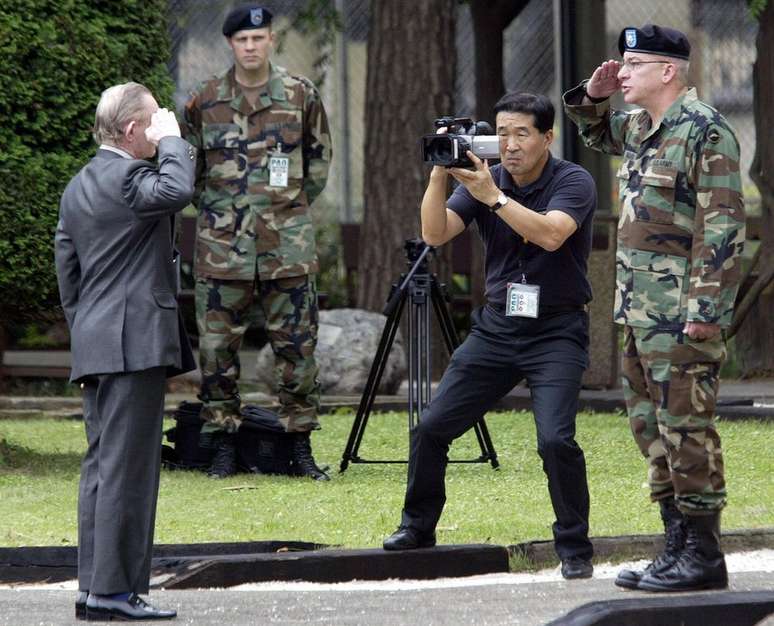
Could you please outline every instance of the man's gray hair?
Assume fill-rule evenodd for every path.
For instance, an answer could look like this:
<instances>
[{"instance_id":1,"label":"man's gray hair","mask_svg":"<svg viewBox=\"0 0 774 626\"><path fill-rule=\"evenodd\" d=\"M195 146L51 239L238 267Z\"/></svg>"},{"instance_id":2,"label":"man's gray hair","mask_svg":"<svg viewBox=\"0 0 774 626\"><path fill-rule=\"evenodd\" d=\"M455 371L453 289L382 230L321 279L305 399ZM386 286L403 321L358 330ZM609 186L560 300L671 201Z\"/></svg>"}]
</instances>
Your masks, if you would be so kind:
<instances>
[{"instance_id":1,"label":"man's gray hair","mask_svg":"<svg viewBox=\"0 0 774 626\"><path fill-rule=\"evenodd\" d=\"M672 59L671 62L675 65L677 77L680 82L683 86L687 86L690 84L690 80L689 75L690 65L688 60L680 59Z\"/></svg>"},{"instance_id":2,"label":"man's gray hair","mask_svg":"<svg viewBox=\"0 0 774 626\"><path fill-rule=\"evenodd\" d=\"M146 95L152 95L149 89L137 82L129 82L110 87L102 92L101 97L96 109L93 137L98 145L105 144L115 146L120 145L126 125L131 121L143 121L146 108Z\"/></svg>"}]
</instances>

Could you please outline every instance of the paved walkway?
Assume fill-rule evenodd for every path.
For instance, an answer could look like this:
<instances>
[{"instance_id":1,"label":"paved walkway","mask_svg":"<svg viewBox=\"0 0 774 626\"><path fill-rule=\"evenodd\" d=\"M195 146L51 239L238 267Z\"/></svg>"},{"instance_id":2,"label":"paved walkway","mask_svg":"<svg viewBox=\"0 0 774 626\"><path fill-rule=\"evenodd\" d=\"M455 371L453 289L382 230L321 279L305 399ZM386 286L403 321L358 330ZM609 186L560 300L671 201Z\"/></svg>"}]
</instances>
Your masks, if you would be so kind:
<instances>
[{"instance_id":1,"label":"paved walkway","mask_svg":"<svg viewBox=\"0 0 774 626\"><path fill-rule=\"evenodd\" d=\"M732 418L745 417L774 418L774 379L759 379L755 380L733 380L721 382L718 405L718 413L721 417ZM38 413L42 411L65 415L76 413L81 409L81 399L77 396L66 397L52 396L39 397L23 396L0 396L0 417ZM580 410L592 410L600 412L624 410L623 393L621 389L583 389L580 394ZM198 384L195 375L186 375L173 380L173 388L183 389L166 394L166 406L171 411L183 401L195 402ZM407 402L407 385L405 381L398 394L393 396L377 396L372 410L405 410ZM499 406L504 409L530 409L529 390L523 386L517 386L503 400ZM324 395L322 399L324 408L350 407L356 410L362 398L358 395L346 396ZM245 402L259 404L272 404L274 396L258 392L241 394Z\"/></svg>"},{"instance_id":2,"label":"paved walkway","mask_svg":"<svg viewBox=\"0 0 774 626\"><path fill-rule=\"evenodd\" d=\"M556 570L546 570L532 574L492 574L458 579L365 581L337 584L289 583L280 582L244 585L230 589L209 589L193 591L152 591L151 598L158 606L178 609L180 616L173 624L229 625L256 624L350 624L383 626L451 624L497 624L531 625L545 624L588 602L639 598L654 599L666 596L618 589L611 582L620 567L641 566L644 562L614 565L598 564L593 579L582 581L564 581ZM72 615L75 581L54 585L0 589L0 624L12 626L77 624ZM774 568L774 550L762 550L752 553L731 554L727 557L730 575L730 591L771 591ZM713 594L717 592L703 592L699 594L680 594L671 598Z\"/></svg>"},{"instance_id":3,"label":"paved walkway","mask_svg":"<svg viewBox=\"0 0 774 626\"><path fill-rule=\"evenodd\" d=\"M253 584L230 589L210 589L191 591L153 591L150 599L160 607L177 609L180 617L170 624L194 624L204 626L271 624L284 625L322 624L335 626L468 625L541 625L565 615L573 609L593 601L666 597L662 595L620 590L611 583L619 567L642 564L598 565L593 580L564 581L554 569L532 574L503 574L476 576L462 579L413 580L374 582L362 581L342 584L280 583ZM0 589L0 624L11 626L37 626L77 624L73 617L75 581L58 585ZM754 553L728 555L731 591L771 591L774 568L774 551L767 550ZM718 592L702 592L683 596L711 598Z\"/></svg>"},{"instance_id":4,"label":"paved walkway","mask_svg":"<svg viewBox=\"0 0 774 626\"><path fill-rule=\"evenodd\" d=\"M36 351L32 350L16 351L4 352L3 363L9 366L70 367L70 351ZM774 404L774 379L756 379L752 380L734 380L722 381L721 385L720 396L730 400L744 398L767 398ZM241 355L242 380L249 382L257 380L256 369L258 351L242 350ZM584 390L583 395L589 398L613 398L622 397L622 392L619 388L612 390ZM193 383L198 383L199 375L197 371L180 377ZM527 390L521 385L513 390L512 395L527 395ZM403 394L406 387L404 382Z\"/></svg>"}]
</instances>

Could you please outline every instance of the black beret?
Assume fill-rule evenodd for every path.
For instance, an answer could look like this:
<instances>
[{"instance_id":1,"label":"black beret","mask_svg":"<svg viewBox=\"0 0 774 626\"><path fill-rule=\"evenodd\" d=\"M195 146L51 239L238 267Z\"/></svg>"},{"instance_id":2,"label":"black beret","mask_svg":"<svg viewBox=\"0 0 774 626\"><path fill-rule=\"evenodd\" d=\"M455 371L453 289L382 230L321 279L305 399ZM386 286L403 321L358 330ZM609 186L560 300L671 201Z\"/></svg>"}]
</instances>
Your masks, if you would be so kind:
<instances>
[{"instance_id":1,"label":"black beret","mask_svg":"<svg viewBox=\"0 0 774 626\"><path fill-rule=\"evenodd\" d=\"M685 34L675 29L647 24L641 28L627 27L622 30L619 37L618 46L619 52L623 55L626 51L650 53L688 60L690 53L690 44Z\"/></svg>"},{"instance_id":2,"label":"black beret","mask_svg":"<svg viewBox=\"0 0 774 626\"><path fill-rule=\"evenodd\" d=\"M259 5L245 5L234 9L230 12L223 23L222 32L226 37L230 37L236 32L242 30L262 28L270 26L273 15L268 9Z\"/></svg>"}]
</instances>

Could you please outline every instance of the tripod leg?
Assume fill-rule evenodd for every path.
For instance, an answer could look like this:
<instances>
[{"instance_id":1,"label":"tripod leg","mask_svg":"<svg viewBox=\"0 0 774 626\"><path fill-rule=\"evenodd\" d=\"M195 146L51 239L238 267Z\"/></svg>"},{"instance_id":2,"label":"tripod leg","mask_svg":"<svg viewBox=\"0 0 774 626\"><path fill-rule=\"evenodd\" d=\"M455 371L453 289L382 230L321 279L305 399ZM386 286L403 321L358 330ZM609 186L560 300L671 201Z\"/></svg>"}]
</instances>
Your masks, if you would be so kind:
<instances>
[{"instance_id":1,"label":"tripod leg","mask_svg":"<svg viewBox=\"0 0 774 626\"><path fill-rule=\"evenodd\" d=\"M434 276L431 282L431 297L433 306L446 347L450 356L460 344L458 336L452 320L445 303L443 294Z\"/></svg>"},{"instance_id":2,"label":"tripod leg","mask_svg":"<svg viewBox=\"0 0 774 626\"><path fill-rule=\"evenodd\" d=\"M421 380L423 385L420 410L423 410L430 402L432 394L432 373L431 350L430 310L427 300L430 295L429 293L422 303L421 312L422 318L424 343L423 347L424 351L424 375Z\"/></svg>"},{"instance_id":3,"label":"tripod leg","mask_svg":"<svg viewBox=\"0 0 774 626\"><path fill-rule=\"evenodd\" d=\"M459 340L452 319L445 302L443 294L434 275L432 277L430 290L434 309L450 356L459 345ZM481 456L479 460L483 462L490 461L493 469L499 468L499 462L483 416L474 426L474 432L481 450Z\"/></svg>"},{"instance_id":4,"label":"tripod leg","mask_svg":"<svg viewBox=\"0 0 774 626\"><path fill-rule=\"evenodd\" d=\"M347 468L350 460L355 461L359 460L357 454L368 420L375 397L399 324L400 319L405 302L406 296L404 291L401 295L398 304L387 319L382 333L376 355L372 364L355 419L353 423L340 466L340 472L344 472Z\"/></svg>"},{"instance_id":5,"label":"tripod leg","mask_svg":"<svg viewBox=\"0 0 774 626\"><path fill-rule=\"evenodd\" d=\"M499 466L498 458L492 442L483 416L474 426L474 431L480 447L482 451L482 455L479 460L483 462L489 461L493 469L497 469Z\"/></svg>"},{"instance_id":6,"label":"tripod leg","mask_svg":"<svg viewBox=\"0 0 774 626\"><path fill-rule=\"evenodd\" d=\"M415 425L418 381L417 383L418 369L417 357L418 349L418 335L417 330L416 307L413 294L411 294L409 306L409 310L407 322L407 329L408 335L407 339L408 365L408 396L407 400L408 408L408 428L410 432Z\"/></svg>"}]
</instances>

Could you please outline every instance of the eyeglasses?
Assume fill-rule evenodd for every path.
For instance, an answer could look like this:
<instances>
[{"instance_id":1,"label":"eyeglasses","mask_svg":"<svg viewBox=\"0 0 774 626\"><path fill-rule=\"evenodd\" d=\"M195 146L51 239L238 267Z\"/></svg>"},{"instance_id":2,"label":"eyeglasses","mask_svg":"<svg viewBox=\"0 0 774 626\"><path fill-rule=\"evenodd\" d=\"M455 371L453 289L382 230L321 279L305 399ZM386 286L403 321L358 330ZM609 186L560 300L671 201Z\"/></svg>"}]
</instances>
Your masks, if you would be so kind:
<instances>
[{"instance_id":1,"label":"eyeglasses","mask_svg":"<svg viewBox=\"0 0 774 626\"><path fill-rule=\"evenodd\" d=\"M621 69L626 69L633 72L637 70L640 66L648 64L671 64L671 62L662 60L654 61L627 60L626 60L621 60Z\"/></svg>"}]
</instances>

